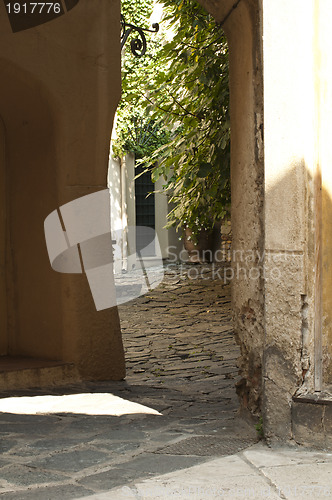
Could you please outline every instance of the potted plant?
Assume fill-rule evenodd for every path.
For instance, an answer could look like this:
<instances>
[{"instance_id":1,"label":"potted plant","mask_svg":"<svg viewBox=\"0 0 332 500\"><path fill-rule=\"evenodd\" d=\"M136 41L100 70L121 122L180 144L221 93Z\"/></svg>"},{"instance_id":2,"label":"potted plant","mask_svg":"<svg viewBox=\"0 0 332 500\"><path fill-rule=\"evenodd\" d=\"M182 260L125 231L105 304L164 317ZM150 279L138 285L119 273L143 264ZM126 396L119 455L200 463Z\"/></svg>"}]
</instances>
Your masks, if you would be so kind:
<instances>
[{"instance_id":1,"label":"potted plant","mask_svg":"<svg viewBox=\"0 0 332 500\"><path fill-rule=\"evenodd\" d=\"M180 231L191 262L211 261L213 257L213 234L216 226L220 226L221 222L229 214L230 200L230 182L229 178L224 179L221 171L212 165L204 164L200 166L194 165L190 170L190 178L186 181L186 176L182 169L175 170L164 188L171 191L170 202L174 205L168 216L169 221L167 227L175 226Z\"/></svg>"}]
</instances>

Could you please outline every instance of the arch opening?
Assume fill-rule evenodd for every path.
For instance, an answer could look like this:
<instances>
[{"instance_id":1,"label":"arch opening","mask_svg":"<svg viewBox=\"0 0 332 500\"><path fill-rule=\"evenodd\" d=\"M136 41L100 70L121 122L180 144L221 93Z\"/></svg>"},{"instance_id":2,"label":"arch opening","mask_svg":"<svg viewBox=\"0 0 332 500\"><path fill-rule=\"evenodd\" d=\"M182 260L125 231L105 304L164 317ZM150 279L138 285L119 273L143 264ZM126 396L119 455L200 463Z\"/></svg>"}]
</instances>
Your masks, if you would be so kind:
<instances>
[{"instance_id":1,"label":"arch opening","mask_svg":"<svg viewBox=\"0 0 332 500\"><path fill-rule=\"evenodd\" d=\"M2 359L7 367L8 357L36 358L46 360L61 360L62 352L60 301L60 276L50 278L51 271L46 250L43 229L44 219L57 203L56 161L55 148L56 137L52 113L48 106L44 89L32 76L3 59L1 63L0 102L0 143L1 237L0 263L1 277L0 289L1 297L1 338L0 342Z\"/></svg>"}]
</instances>

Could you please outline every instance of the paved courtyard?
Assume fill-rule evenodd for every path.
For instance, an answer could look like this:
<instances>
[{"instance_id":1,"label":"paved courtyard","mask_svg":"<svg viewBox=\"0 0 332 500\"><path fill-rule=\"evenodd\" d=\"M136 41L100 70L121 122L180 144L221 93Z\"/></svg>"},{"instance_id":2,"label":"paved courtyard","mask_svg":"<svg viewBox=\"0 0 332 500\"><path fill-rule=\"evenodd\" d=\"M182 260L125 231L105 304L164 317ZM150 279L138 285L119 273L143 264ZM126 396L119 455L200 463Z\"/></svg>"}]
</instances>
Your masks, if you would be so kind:
<instances>
[{"instance_id":1,"label":"paved courtyard","mask_svg":"<svg viewBox=\"0 0 332 500\"><path fill-rule=\"evenodd\" d=\"M240 419L237 413L239 404L234 390L239 373L235 362L240 353L232 334L231 319L230 288L210 266L193 266L181 267L168 265L163 283L151 292L119 307L126 355L127 374L126 381L77 384L63 389L25 391L15 394L22 397L34 396L35 410L28 410L30 401L23 403L27 414L0 413L1 436L0 481L0 497L7 499L61 499L81 498L131 484L136 481L202 464L213 458L230 455L246 448L257 441L254 421ZM53 406L50 412L44 407L51 401Z\"/></svg>"},{"instance_id":2,"label":"paved courtyard","mask_svg":"<svg viewBox=\"0 0 332 500\"><path fill-rule=\"evenodd\" d=\"M230 288L220 278L224 274L211 266L167 266L164 280L159 286L148 294L119 307L124 346L126 351L127 381L138 383L178 387L195 395L212 394L217 390L219 398L221 389L233 388L223 396L231 402L234 395L234 386L238 373L236 362L239 355L239 348L235 342L232 330Z\"/></svg>"}]
</instances>

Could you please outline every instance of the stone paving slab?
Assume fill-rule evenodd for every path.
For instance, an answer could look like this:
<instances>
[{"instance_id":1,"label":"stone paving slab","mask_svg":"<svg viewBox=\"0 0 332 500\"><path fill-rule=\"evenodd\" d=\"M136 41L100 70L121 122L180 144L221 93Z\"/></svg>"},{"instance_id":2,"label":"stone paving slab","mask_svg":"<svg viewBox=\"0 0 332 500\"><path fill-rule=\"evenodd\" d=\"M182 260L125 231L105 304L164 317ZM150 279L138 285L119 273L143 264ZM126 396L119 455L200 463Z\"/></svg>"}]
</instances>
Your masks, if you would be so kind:
<instances>
[{"instance_id":1,"label":"stone paving slab","mask_svg":"<svg viewBox=\"0 0 332 500\"><path fill-rule=\"evenodd\" d=\"M91 496L87 500L125 500L129 499L144 500L158 500L172 498L176 498L184 500L208 500L212 499L243 500L254 499L252 500L280 499L289 500L310 498L315 499L332 498L332 484L331 480L332 466L332 454L320 453L288 448L270 449L265 444L257 444L240 453L207 461L198 465L182 470L139 481L135 481L119 488L115 488L106 493L102 493Z\"/></svg>"},{"instance_id":2,"label":"stone paving slab","mask_svg":"<svg viewBox=\"0 0 332 500\"><path fill-rule=\"evenodd\" d=\"M76 411L54 410L41 415L0 413L1 452L0 467L0 499L71 499L106 493L113 500L113 488L125 486L157 476L203 465L208 461L224 454L222 447L214 443L235 439L245 447L257 441L253 420L242 420L238 414L238 401L235 391L235 384L238 379L236 362L239 351L232 334L229 286L214 278L210 268L195 266L195 281L186 277L192 266L182 269L172 266L167 269L163 283L147 295L119 307L127 365L126 381L77 384L67 387L19 391L15 394L2 393L0 397L19 396L50 396L75 395ZM134 413L114 414L115 409L109 406L109 414L98 415L98 406L102 405L107 413L107 402L105 393L126 400L125 408L134 403L159 411L161 415ZM203 439L212 444L210 451L186 446L184 440L192 437L197 445ZM96 395L101 403L96 405L96 415L78 414ZM167 453L167 447L174 447L174 454Z\"/></svg>"},{"instance_id":3,"label":"stone paving slab","mask_svg":"<svg viewBox=\"0 0 332 500\"><path fill-rule=\"evenodd\" d=\"M31 488L23 490L17 490L10 492L2 493L1 497L7 500L56 500L63 499L67 500L80 498L89 497L94 493L94 491L80 486L69 484L58 486L47 486L36 488Z\"/></svg>"}]
</instances>

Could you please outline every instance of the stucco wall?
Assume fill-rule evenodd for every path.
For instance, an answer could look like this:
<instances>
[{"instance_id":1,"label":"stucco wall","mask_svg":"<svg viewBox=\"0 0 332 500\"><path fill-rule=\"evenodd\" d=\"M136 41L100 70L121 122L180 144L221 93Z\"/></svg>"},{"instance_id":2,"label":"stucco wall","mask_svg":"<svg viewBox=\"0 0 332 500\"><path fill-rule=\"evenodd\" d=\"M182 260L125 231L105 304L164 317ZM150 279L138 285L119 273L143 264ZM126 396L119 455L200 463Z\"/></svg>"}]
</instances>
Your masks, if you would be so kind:
<instances>
[{"instance_id":1,"label":"stucco wall","mask_svg":"<svg viewBox=\"0 0 332 500\"><path fill-rule=\"evenodd\" d=\"M257 2L244 0L240 2L219 1L219 2L201 1L202 5L206 7L219 22L227 19L223 26L228 40L230 65L231 158L232 220L232 254L234 277L232 281L232 303L235 333L241 348L241 356L239 363L242 379L237 388L243 406L247 407L254 412L259 411L262 392L262 364L264 340L264 283L262 274L264 254L264 214L263 210L264 194L263 129L262 67L261 48L260 13Z\"/></svg>"},{"instance_id":2,"label":"stucco wall","mask_svg":"<svg viewBox=\"0 0 332 500\"><path fill-rule=\"evenodd\" d=\"M332 120L332 41L331 24L332 20L331 5L328 0L315 1L315 45L317 64L316 70L317 76L315 89L316 93L316 116L318 132L316 135L317 159L322 175L322 328L323 386L332 386L332 264L331 260L332 252L332 156L331 140Z\"/></svg>"},{"instance_id":3,"label":"stucco wall","mask_svg":"<svg viewBox=\"0 0 332 500\"><path fill-rule=\"evenodd\" d=\"M0 355L3 355L7 353L7 346L8 342L7 333L7 316L6 293L6 207L5 184L6 175L5 166L5 129L2 121L0 118L0 333L1 331L0 340Z\"/></svg>"},{"instance_id":4,"label":"stucco wall","mask_svg":"<svg viewBox=\"0 0 332 500\"><path fill-rule=\"evenodd\" d=\"M29 356L75 362L82 376L89 378L122 378L124 374L124 362L118 315L116 308L97 312L85 275L59 275L51 269L47 254L43 228L44 220L50 212L67 202L106 187L108 156L113 117L120 95L120 3L116 0L81 0L72 10L57 19L27 30L12 33L6 14L4 3L0 3L0 114L5 125L7 220L9 231L7 238L7 314L8 354Z\"/></svg>"},{"instance_id":5,"label":"stucco wall","mask_svg":"<svg viewBox=\"0 0 332 500\"><path fill-rule=\"evenodd\" d=\"M318 391L331 382L331 305L332 287L330 259L331 253L331 150L328 136L331 129L331 83L332 79L330 26L332 14L328 0L305 2L300 0L214 1L201 1L219 22L227 17L224 28L228 38L230 53L232 222L234 279L233 294L234 326L242 351L240 366L243 380L239 390L243 404L254 410L262 407L265 434L269 441L286 441L293 438L291 409L293 396ZM254 255L250 262L243 262L245 255L253 251ZM236 274L238 260L242 267L240 279ZM252 271L260 278L253 279Z\"/></svg>"},{"instance_id":6,"label":"stucco wall","mask_svg":"<svg viewBox=\"0 0 332 500\"><path fill-rule=\"evenodd\" d=\"M303 313L304 302L312 304L312 295L305 282L306 271L305 267L307 238L305 221L307 216L306 183L307 172L312 168L312 139L310 139L313 108L312 51L312 33L310 29L312 14L310 3L280 1L277 6L273 1L265 0L263 5L264 43L264 110L265 180L265 222L266 256L265 310L266 332L264 382L264 405L265 431L268 437L273 435L282 439L291 438L291 400L302 381L302 368L301 364ZM307 64L307 78L303 78L303 69Z\"/></svg>"}]
</instances>

